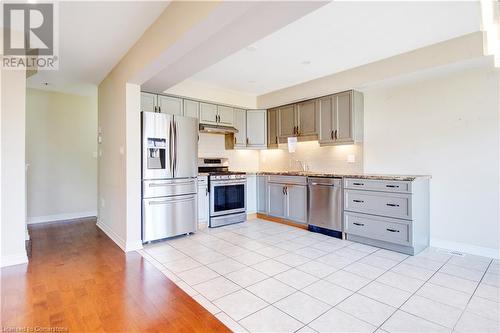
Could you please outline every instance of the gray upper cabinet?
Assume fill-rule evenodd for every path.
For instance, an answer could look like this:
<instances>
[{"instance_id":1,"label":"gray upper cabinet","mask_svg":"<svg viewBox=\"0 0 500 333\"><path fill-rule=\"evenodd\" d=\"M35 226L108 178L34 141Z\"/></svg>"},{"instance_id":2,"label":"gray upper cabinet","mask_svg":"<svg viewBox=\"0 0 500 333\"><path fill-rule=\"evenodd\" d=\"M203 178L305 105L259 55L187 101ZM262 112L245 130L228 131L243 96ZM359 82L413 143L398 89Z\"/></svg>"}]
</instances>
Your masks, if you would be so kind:
<instances>
[{"instance_id":1,"label":"gray upper cabinet","mask_svg":"<svg viewBox=\"0 0 500 333\"><path fill-rule=\"evenodd\" d=\"M151 93L141 92L141 111L150 112L156 112L157 110L157 95Z\"/></svg>"},{"instance_id":2,"label":"gray upper cabinet","mask_svg":"<svg viewBox=\"0 0 500 333\"><path fill-rule=\"evenodd\" d=\"M229 126L233 126L234 120L234 115L233 108L231 107L223 106L219 105L217 106L218 116L218 122L220 125Z\"/></svg>"},{"instance_id":3,"label":"gray upper cabinet","mask_svg":"<svg viewBox=\"0 0 500 333\"><path fill-rule=\"evenodd\" d=\"M283 184L275 183L268 183L268 214L272 216L279 217L285 217L285 198L285 194L284 190L285 186Z\"/></svg>"},{"instance_id":4,"label":"gray upper cabinet","mask_svg":"<svg viewBox=\"0 0 500 333\"><path fill-rule=\"evenodd\" d=\"M275 109L271 109L267 110L267 144L268 148L278 148L278 108L273 108Z\"/></svg>"},{"instance_id":5,"label":"gray upper cabinet","mask_svg":"<svg viewBox=\"0 0 500 333\"><path fill-rule=\"evenodd\" d=\"M159 112L175 115L183 115L183 102L181 98L172 97L168 96L158 95L157 99L158 109Z\"/></svg>"},{"instance_id":6,"label":"gray upper cabinet","mask_svg":"<svg viewBox=\"0 0 500 333\"><path fill-rule=\"evenodd\" d=\"M217 106L218 105L206 103L200 103L200 112L199 110L200 123L217 124L218 117Z\"/></svg>"},{"instance_id":7,"label":"gray upper cabinet","mask_svg":"<svg viewBox=\"0 0 500 333\"><path fill-rule=\"evenodd\" d=\"M286 142L287 137L295 136L296 134L295 105L289 105L278 108L278 136L281 142Z\"/></svg>"},{"instance_id":8,"label":"gray upper cabinet","mask_svg":"<svg viewBox=\"0 0 500 333\"><path fill-rule=\"evenodd\" d=\"M319 129L318 138L320 143L328 143L332 142L334 138L333 135L333 96L327 96L322 98L318 99L318 116L320 120L319 123Z\"/></svg>"},{"instance_id":9,"label":"gray upper cabinet","mask_svg":"<svg viewBox=\"0 0 500 333\"><path fill-rule=\"evenodd\" d=\"M351 144L362 141L363 131L363 97L362 93L354 91L347 91L318 99L319 131L319 144L325 145Z\"/></svg>"},{"instance_id":10,"label":"gray upper cabinet","mask_svg":"<svg viewBox=\"0 0 500 333\"><path fill-rule=\"evenodd\" d=\"M200 104L199 102L185 99L183 102L184 116L195 118L199 118L199 112Z\"/></svg>"},{"instance_id":11,"label":"gray upper cabinet","mask_svg":"<svg viewBox=\"0 0 500 333\"><path fill-rule=\"evenodd\" d=\"M299 185L287 185L286 188L287 210L286 218L299 223L307 223L307 186Z\"/></svg>"},{"instance_id":12,"label":"gray upper cabinet","mask_svg":"<svg viewBox=\"0 0 500 333\"><path fill-rule=\"evenodd\" d=\"M299 103L298 103L296 108L297 116L296 114L297 124L297 132L298 136L313 136L317 135L317 121L316 100L311 100Z\"/></svg>"},{"instance_id":13,"label":"gray upper cabinet","mask_svg":"<svg viewBox=\"0 0 500 333\"><path fill-rule=\"evenodd\" d=\"M239 132L234 134L234 148L245 148L247 144L247 111L242 109L234 109L234 126Z\"/></svg>"},{"instance_id":14,"label":"gray upper cabinet","mask_svg":"<svg viewBox=\"0 0 500 333\"><path fill-rule=\"evenodd\" d=\"M246 126L247 148L267 148L267 110L247 110L246 113Z\"/></svg>"}]
</instances>

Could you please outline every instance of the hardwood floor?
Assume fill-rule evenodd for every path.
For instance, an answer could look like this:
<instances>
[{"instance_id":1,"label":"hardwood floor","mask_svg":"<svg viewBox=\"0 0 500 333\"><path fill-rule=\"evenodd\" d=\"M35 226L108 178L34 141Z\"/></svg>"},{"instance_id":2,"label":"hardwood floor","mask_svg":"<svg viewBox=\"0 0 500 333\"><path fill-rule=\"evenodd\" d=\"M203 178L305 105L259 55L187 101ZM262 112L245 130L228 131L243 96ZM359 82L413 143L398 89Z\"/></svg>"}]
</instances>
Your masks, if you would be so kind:
<instances>
[{"instance_id":1,"label":"hardwood floor","mask_svg":"<svg viewBox=\"0 0 500 333\"><path fill-rule=\"evenodd\" d=\"M125 253L101 231L97 228L93 219L30 226L32 253L29 264L1 268L1 320L2 328L11 327L56 327L63 328L59 332L67 331L72 332L230 332L225 326L136 252Z\"/></svg>"}]
</instances>

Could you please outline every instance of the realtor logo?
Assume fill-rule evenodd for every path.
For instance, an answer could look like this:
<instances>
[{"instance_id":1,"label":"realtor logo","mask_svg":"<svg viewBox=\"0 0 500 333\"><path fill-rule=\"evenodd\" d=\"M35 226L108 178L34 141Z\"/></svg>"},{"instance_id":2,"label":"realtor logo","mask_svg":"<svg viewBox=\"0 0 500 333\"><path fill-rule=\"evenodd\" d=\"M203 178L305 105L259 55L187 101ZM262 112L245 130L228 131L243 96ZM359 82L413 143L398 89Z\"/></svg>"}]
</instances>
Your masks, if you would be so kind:
<instances>
[{"instance_id":1,"label":"realtor logo","mask_svg":"<svg viewBox=\"0 0 500 333\"><path fill-rule=\"evenodd\" d=\"M57 59L56 51L57 41L56 36L55 3L3 3L3 49L2 64L3 68L36 70L45 69L57 69Z\"/></svg>"}]
</instances>

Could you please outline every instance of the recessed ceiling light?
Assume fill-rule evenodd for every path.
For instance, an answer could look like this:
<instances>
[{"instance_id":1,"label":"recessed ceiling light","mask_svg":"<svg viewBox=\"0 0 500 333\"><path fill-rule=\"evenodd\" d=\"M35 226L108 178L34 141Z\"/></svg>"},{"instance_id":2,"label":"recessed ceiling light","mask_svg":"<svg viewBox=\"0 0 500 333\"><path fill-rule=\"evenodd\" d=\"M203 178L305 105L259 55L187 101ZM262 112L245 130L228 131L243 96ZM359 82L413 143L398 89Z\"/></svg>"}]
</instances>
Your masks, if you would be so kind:
<instances>
[{"instance_id":1,"label":"recessed ceiling light","mask_svg":"<svg viewBox=\"0 0 500 333\"><path fill-rule=\"evenodd\" d=\"M44 82L43 85L48 86L50 84L48 82Z\"/></svg>"},{"instance_id":2,"label":"recessed ceiling light","mask_svg":"<svg viewBox=\"0 0 500 333\"><path fill-rule=\"evenodd\" d=\"M303 65L307 65L311 64L311 61L307 60L303 61L300 63Z\"/></svg>"},{"instance_id":3,"label":"recessed ceiling light","mask_svg":"<svg viewBox=\"0 0 500 333\"><path fill-rule=\"evenodd\" d=\"M247 51L251 52L256 51L256 47L253 46L249 46L245 48Z\"/></svg>"}]
</instances>

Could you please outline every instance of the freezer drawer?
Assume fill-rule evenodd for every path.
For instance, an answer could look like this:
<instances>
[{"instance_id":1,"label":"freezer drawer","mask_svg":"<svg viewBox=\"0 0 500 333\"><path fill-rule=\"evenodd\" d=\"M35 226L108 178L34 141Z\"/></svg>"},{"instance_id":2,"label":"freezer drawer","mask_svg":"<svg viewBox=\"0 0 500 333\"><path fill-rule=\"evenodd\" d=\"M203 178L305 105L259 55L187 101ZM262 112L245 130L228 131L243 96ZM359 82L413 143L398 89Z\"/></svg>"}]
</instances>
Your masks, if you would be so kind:
<instances>
[{"instance_id":1,"label":"freezer drawer","mask_svg":"<svg viewBox=\"0 0 500 333\"><path fill-rule=\"evenodd\" d=\"M143 242L147 242L189 233L196 231L197 219L197 194L189 195L143 199L143 215L142 236Z\"/></svg>"},{"instance_id":2,"label":"freezer drawer","mask_svg":"<svg viewBox=\"0 0 500 333\"><path fill-rule=\"evenodd\" d=\"M143 198L152 198L159 197L180 195L193 194L197 193L197 180L194 178L189 178L185 179L177 179L155 180L143 180Z\"/></svg>"}]
</instances>

